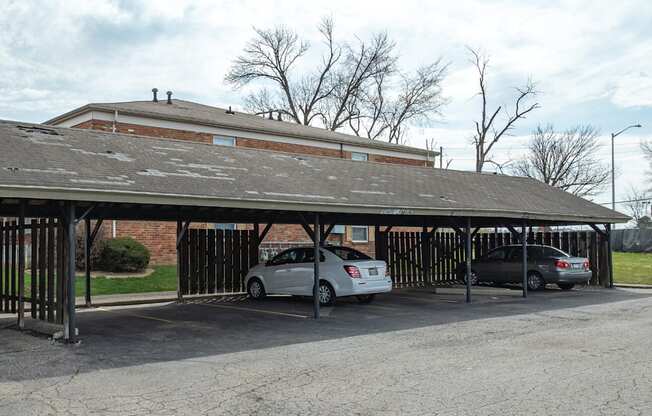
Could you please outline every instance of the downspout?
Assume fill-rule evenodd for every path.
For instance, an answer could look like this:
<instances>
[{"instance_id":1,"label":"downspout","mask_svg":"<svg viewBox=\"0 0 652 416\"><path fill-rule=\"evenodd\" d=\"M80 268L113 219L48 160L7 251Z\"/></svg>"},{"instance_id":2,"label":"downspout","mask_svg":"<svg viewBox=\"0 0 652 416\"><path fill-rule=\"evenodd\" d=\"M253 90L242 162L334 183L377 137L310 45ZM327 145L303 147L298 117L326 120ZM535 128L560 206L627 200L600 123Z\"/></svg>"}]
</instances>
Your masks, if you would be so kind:
<instances>
[{"instance_id":1,"label":"downspout","mask_svg":"<svg viewBox=\"0 0 652 416\"><path fill-rule=\"evenodd\" d=\"M112 133L116 133L116 130L118 118L118 111L116 110L115 109L112 124ZM112 220L112 238L116 239L117 233L117 222L116 220Z\"/></svg>"}]
</instances>

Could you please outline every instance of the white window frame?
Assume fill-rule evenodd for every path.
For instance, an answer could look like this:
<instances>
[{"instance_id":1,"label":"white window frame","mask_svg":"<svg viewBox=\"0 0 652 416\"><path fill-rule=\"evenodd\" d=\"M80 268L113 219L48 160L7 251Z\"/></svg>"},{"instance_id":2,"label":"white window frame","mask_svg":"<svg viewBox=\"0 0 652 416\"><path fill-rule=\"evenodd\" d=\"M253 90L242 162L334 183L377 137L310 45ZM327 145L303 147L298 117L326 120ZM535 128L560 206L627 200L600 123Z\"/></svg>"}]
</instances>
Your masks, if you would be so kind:
<instances>
[{"instance_id":1,"label":"white window frame","mask_svg":"<svg viewBox=\"0 0 652 416\"><path fill-rule=\"evenodd\" d=\"M354 243L365 243L369 242L369 228L366 226L351 226L351 241ZM354 237L354 229L356 228L360 228L365 230L366 239L362 240L356 240Z\"/></svg>"},{"instance_id":2,"label":"white window frame","mask_svg":"<svg viewBox=\"0 0 652 416\"><path fill-rule=\"evenodd\" d=\"M368 153L356 152L351 152L351 160L362 161L368 161L369 156Z\"/></svg>"},{"instance_id":3,"label":"white window frame","mask_svg":"<svg viewBox=\"0 0 652 416\"><path fill-rule=\"evenodd\" d=\"M217 135L213 135L212 142L213 145L219 145L224 146L233 147L235 146L236 138L234 137Z\"/></svg>"}]
</instances>

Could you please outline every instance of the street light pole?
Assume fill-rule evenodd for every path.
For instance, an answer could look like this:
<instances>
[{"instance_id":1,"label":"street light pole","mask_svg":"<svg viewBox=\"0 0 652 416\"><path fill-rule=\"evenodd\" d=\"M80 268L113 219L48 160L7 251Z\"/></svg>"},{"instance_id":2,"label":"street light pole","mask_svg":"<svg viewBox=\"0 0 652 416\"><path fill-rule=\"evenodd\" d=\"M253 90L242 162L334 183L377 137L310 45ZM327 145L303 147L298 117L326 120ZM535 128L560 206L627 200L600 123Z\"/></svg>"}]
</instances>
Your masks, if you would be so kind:
<instances>
[{"instance_id":1,"label":"street light pole","mask_svg":"<svg viewBox=\"0 0 652 416\"><path fill-rule=\"evenodd\" d=\"M614 139L621 134L631 128L639 128L643 127L639 124L634 124L636 125L631 125L615 133L611 133L611 170L612 192L612 210L616 211L615 210L615 167L615 150Z\"/></svg>"}]
</instances>

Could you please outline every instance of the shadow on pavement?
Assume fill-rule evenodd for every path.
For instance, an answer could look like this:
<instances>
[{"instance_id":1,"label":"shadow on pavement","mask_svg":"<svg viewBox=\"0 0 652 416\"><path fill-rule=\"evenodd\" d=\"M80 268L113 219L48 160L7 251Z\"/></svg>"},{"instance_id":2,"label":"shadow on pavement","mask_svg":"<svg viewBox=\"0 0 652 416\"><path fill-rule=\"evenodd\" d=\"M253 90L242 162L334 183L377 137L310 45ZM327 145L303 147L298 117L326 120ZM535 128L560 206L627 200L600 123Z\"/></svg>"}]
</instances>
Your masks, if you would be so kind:
<instances>
[{"instance_id":1,"label":"shadow on pavement","mask_svg":"<svg viewBox=\"0 0 652 416\"><path fill-rule=\"evenodd\" d=\"M436 332L437 326L470 320L512 316L652 297L652 292L587 288L564 292L552 289L533 293L524 300L517 291L503 288L482 287L474 289L473 303L466 305L462 288L438 289L436 294L432 289L404 289L380 296L371 304L358 304L355 299L339 299L335 307L323 309L324 318L316 321L311 318L312 304L310 299L282 297L270 297L258 303L244 298L204 299L181 304L174 303L154 305L80 310L77 316L82 343L76 346L52 344L46 339L7 329L0 330L0 368L11 369L0 373L0 381L14 381L66 375L102 369L134 366L149 363L187 359L370 334L429 327ZM15 317L0 320L0 327L6 327Z\"/></svg>"}]
</instances>

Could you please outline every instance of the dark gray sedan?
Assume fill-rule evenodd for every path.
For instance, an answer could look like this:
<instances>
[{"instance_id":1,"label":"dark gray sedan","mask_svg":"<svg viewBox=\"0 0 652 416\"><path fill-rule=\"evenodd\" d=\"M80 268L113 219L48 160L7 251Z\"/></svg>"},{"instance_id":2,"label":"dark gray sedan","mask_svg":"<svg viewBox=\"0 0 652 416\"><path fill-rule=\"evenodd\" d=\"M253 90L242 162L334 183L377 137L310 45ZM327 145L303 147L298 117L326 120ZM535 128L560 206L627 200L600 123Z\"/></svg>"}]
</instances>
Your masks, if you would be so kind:
<instances>
[{"instance_id":1,"label":"dark gray sedan","mask_svg":"<svg viewBox=\"0 0 652 416\"><path fill-rule=\"evenodd\" d=\"M542 290L547 283L555 283L561 290L570 290L577 284L586 284L591 278L592 274L588 259L580 257L574 257L554 247L542 245L528 245L527 249L528 259L527 285L529 290ZM496 248L479 259L472 261L471 284L477 284L481 282L504 283L522 283L522 245L509 245ZM461 263L458 269L458 276L466 282L466 265Z\"/></svg>"}]
</instances>

